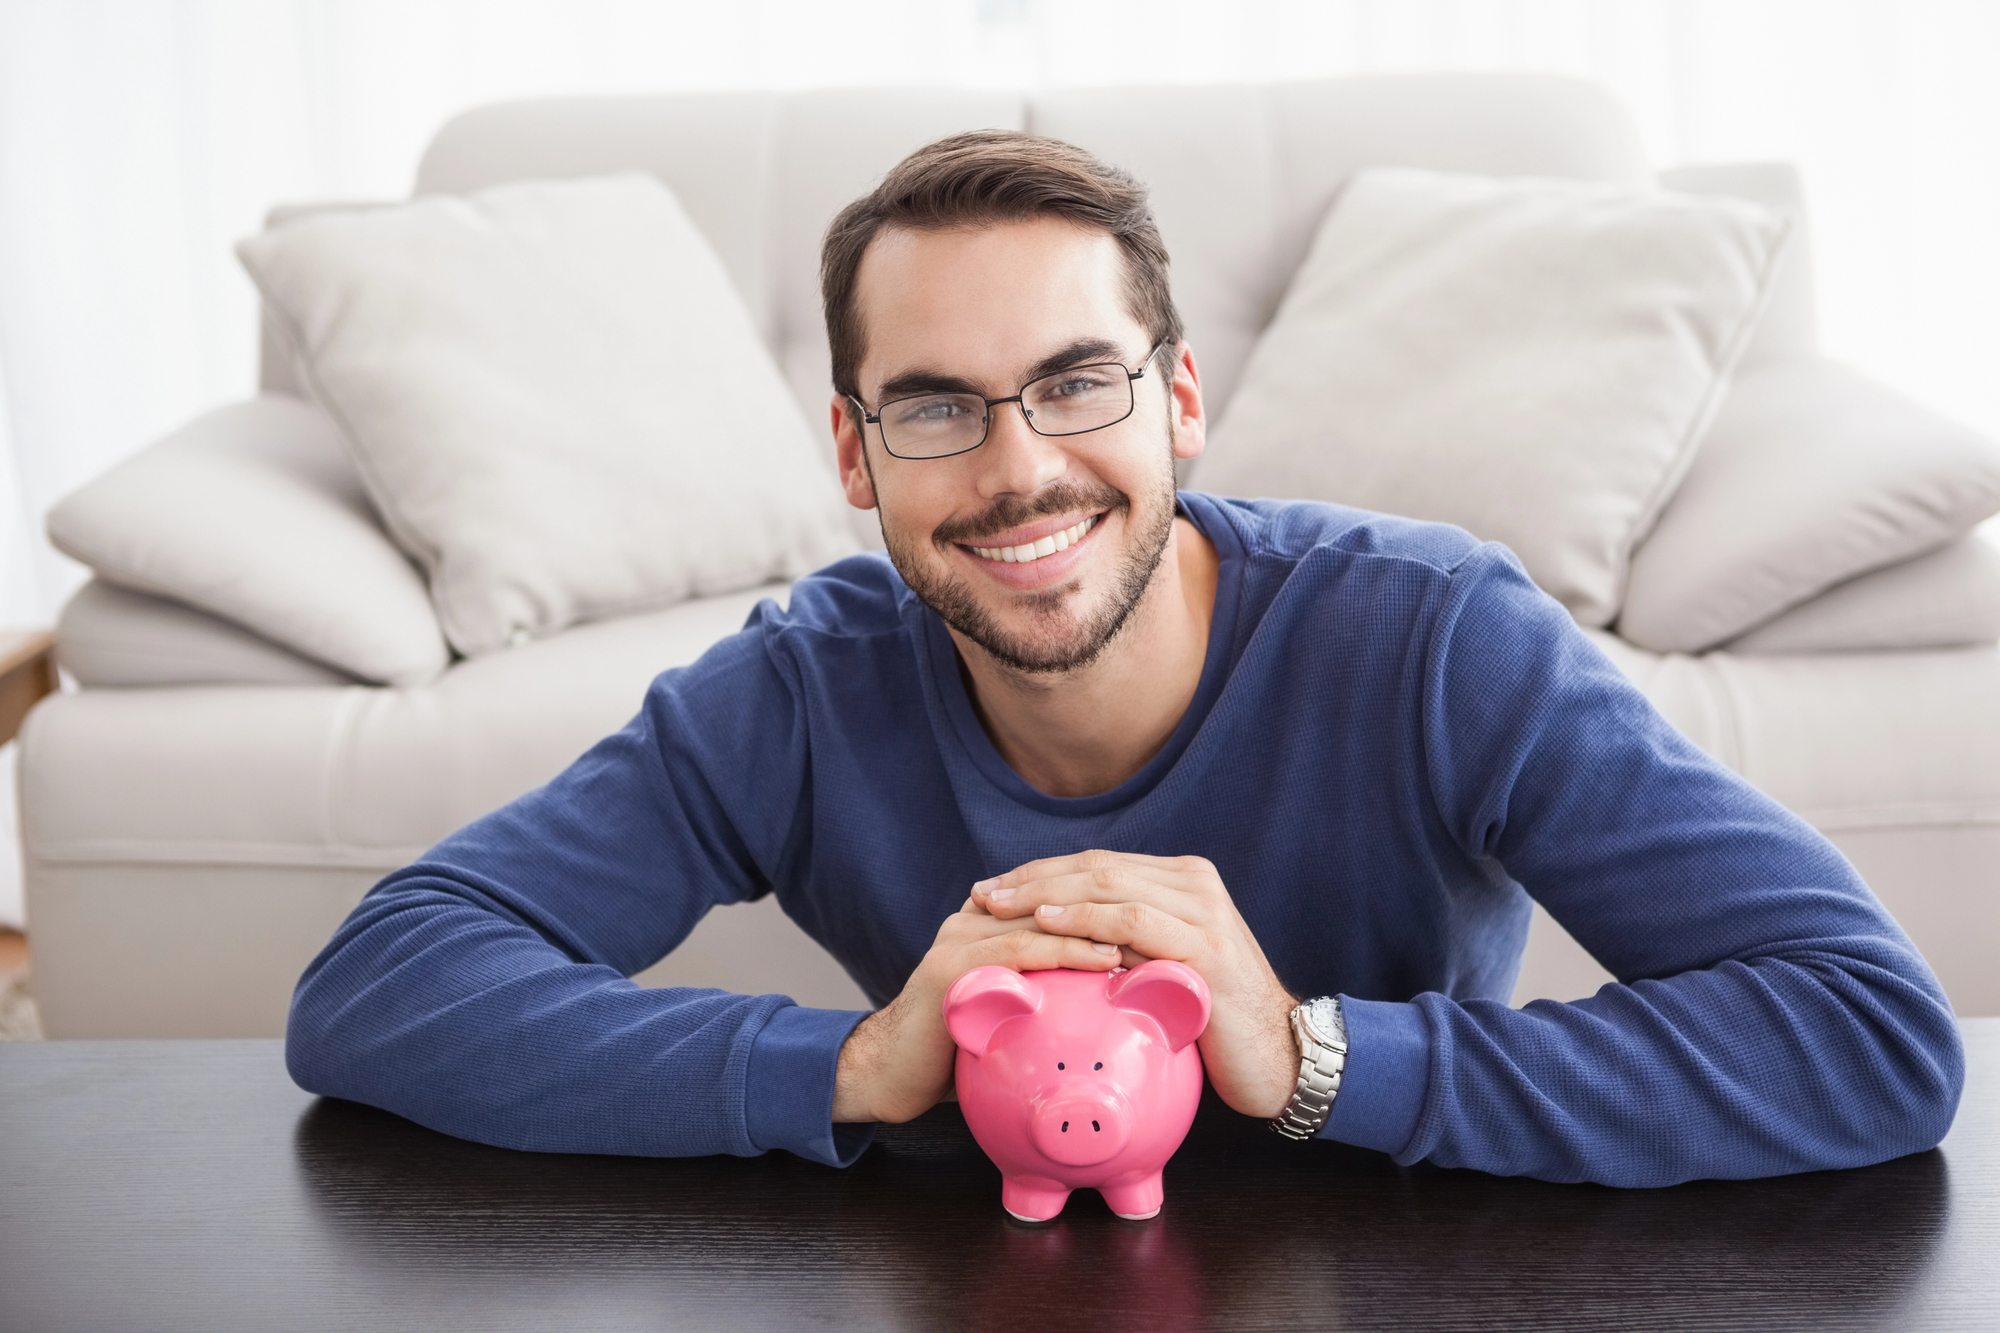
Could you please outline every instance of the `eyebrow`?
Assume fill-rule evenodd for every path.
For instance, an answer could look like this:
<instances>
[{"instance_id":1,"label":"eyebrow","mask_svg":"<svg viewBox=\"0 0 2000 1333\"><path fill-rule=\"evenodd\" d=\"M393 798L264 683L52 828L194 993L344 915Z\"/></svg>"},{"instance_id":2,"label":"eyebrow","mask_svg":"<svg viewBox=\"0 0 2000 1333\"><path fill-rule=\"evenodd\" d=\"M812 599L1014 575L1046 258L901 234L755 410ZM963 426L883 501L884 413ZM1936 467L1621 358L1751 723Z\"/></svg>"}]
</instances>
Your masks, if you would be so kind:
<instances>
[{"instance_id":1,"label":"eyebrow","mask_svg":"<svg viewBox=\"0 0 2000 1333\"><path fill-rule=\"evenodd\" d=\"M1116 362L1121 363L1124 350L1120 344L1109 339L1089 337L1075 340L1030 366L1021 379L1022 384L1080 365ZM928 393L964 393L985 396L976 385L962 376L927 367L914 367L886 379L878 389L879 401L885 402L900 397Z\"/></svg>"}]
</instances>

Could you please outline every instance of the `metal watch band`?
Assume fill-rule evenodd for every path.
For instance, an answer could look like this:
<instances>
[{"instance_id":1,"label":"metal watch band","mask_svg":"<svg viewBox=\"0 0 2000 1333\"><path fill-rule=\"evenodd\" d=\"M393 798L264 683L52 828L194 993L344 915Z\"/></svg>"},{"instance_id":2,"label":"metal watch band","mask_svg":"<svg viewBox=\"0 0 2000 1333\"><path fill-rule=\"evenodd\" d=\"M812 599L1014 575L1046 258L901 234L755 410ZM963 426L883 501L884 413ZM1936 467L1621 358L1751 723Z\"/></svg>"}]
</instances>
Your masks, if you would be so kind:
<instances>
[{"instance_id":1,"label":"metal watch band","mask_svg":"<svg viewBox=\"0 0 2000 1333\"><path fill-rule=\"evenodd\" d=\"M1286 1109L1269 1124L1276 1133L1295 1140L1312 1138L1326 1122L1341 1082L1346 1052L1346 1039L1338 998L1333 997L1332 1010L1337 1031L1326 1045L1316 1038L1304 1020L1304 1013L1312 1002L1298 1006L1291 1013L1291 1023L1301 1054L1297 1088Z\"/></svg>"}]
</instances>

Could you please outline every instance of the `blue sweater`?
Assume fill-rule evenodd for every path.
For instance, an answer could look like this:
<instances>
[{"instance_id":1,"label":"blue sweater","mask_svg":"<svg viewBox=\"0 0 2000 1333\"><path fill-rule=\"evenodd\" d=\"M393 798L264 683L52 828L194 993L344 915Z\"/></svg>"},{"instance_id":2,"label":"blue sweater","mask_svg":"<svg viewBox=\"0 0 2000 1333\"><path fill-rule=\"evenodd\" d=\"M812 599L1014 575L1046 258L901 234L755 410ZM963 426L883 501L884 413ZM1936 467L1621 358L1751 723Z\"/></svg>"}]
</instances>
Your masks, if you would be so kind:
<instances>
[{"instance_id":1,"label":"blue sweater","mask_svg":"<svg viewBox=\"0 0 2000 1333\"><path fill-rule=\"evenodd\" d=\"M1193 703L1164 749L1117 790L1078 799L1042 795L1006 766L974 717L947 632L879 555L850 558L794 585L788 612L764 601L741 632L653 682L638 715L549 784L459 831L371 891L304 975L291 1008L287 1063L302 1088L377 1105L453 1135L523 1149L657 1155L790 1151L828 1164L852 1162L873 1130L829 1121L838 1050L861 1013L804 1009L783 996L636 987L627 978L672 950L711 907L769 894L881 1004L895 996L971 883L1032 859L1094 847L1211 859L1285 985L1298 995L1342 994L1351 1044L1345 1081L1323 1135L1412 1161L1633 1187L1858 1165L1934 1146L1949 1126L1962 1084L1962 1052L1946 997L1912 944L1829 842L1679 736L1502 549L1455 530L1312 503L1234 502L1188 492L1181 502L1222 558L1207 659ZM1619 979L1587 1000L1509 1008L1533 896Z\"/></svg>"}]
</instances>

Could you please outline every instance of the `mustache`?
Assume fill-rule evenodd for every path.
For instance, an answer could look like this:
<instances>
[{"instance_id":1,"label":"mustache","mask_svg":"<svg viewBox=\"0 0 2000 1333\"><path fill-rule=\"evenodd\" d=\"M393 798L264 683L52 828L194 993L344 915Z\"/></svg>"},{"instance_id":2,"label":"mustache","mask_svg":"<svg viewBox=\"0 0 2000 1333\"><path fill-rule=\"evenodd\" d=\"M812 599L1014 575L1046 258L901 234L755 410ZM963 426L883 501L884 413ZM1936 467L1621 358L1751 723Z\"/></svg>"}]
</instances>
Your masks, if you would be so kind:
<instances>
[{"instance_id":1,"label":"mustache","mask_svg":"<svg viewBox=\"0 0 2000 1333\"><path fill-rule=\"evenodd\" d=\"M932 541L939 546L974 543L981 539L992 537L1042 517L1080 511L1092 512L1130 509L1130 500L1124 493L1104 484L1088 485L1071 481L1058 481L1026 499L1004 494L981 514L948 520L933 530Z\"/></svg>"}]
</instances>

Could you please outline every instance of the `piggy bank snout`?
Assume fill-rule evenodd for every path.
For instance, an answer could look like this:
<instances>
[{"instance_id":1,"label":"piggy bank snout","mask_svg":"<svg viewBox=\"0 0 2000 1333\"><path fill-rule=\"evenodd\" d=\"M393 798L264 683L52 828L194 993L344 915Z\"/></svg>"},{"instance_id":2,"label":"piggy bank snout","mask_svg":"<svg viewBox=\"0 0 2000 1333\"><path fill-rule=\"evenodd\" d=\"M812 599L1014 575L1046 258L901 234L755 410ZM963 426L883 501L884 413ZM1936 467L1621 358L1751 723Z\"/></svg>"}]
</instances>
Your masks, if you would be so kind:
<instances>
[{"instance_id":1,"label":"piggy bank snout","mask_svg":"<svg viewBox=\"0 0 2000 1333\"><path fill-rule=\"evenodd\" d=\"M1105 1161L1123 1150L1130 1138L1130 1113L1122 1098L1105 1088L1071 1088L1039 1098L1033 1112L1033 1135L1036 1147L1050 1160L1064 1165L1083 1166Z\"/></svg>"}]
</instances>

